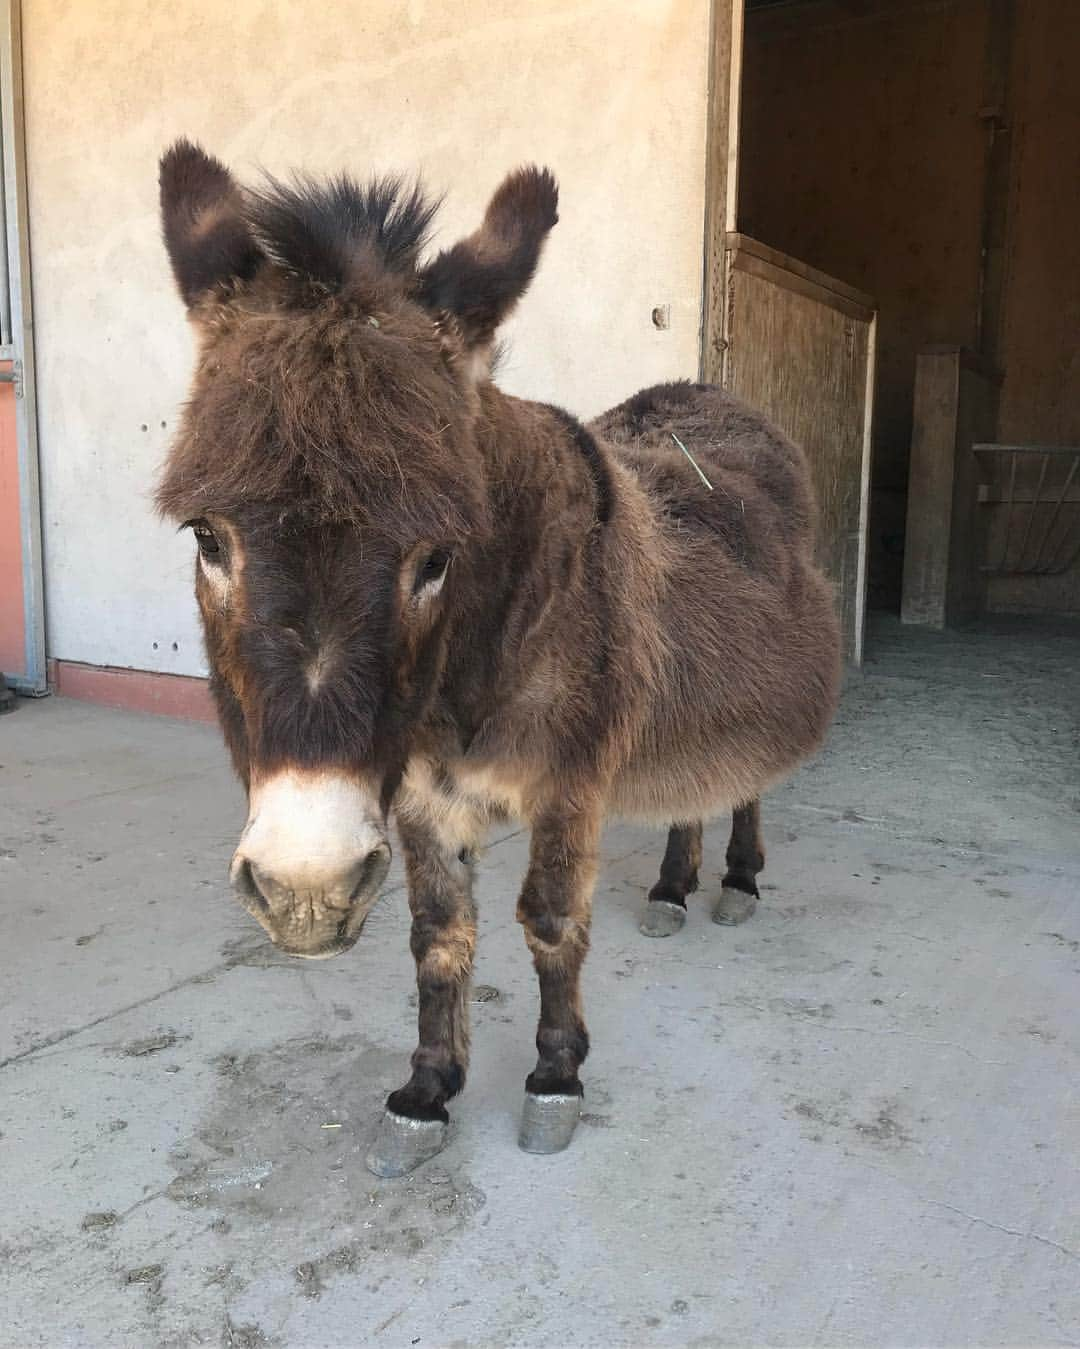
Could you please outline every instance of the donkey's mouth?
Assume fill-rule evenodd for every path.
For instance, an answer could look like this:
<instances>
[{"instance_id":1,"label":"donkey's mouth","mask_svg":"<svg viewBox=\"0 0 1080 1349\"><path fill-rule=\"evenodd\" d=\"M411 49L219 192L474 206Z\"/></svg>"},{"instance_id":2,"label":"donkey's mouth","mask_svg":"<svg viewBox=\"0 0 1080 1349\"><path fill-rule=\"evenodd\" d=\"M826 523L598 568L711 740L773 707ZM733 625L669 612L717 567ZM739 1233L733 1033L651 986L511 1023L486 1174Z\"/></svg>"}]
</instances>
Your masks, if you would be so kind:
<instances>
[{"instance_id":1,"label":"donkey's mouth","mask_svg":"<svg viewBox=\"0 0 1080 1349\"><path fill-rule=\"evenodd\" d=\"M357 876L346 909L330 907L321 896L313 898L302 893L290 893L282 886L259 872L253 863L245 859L235 863L231 873L234 888L243 906L267 933L276 949L288 955L308 959L327 959L345 952L355 944L378 897L389 868L390 848L382 843L365 861Z\"/></svg>"},{"instance_id":2,"label":"donkey's mouth","mask_svg":"<svg viewBox=\"0 0 1080 1349\"><path fill-rule=\"evenodd\" d=\"M358 910L350 911L337 926L336 930L321 944L302 946L279 937L263 912L254 904L245 905L251 915L257 920L267 933L273 946L283 954L304 959L328 959L346 952L355 945L361 933L373 900Z\"/></svg>"},{"instance_id":3,"label":"donkey's mouth","mask_svg":"<svg viewBox=\"0 0 1080 1349\"><path fill-rule=\"evenodd\" d=\"M276 948L288 955L306 959L328 959L344 953L353 947L361 934L368 915L378 896L378 886L369 895L357 902L355 907L349 911L339 924L336 933L321 946L301 948L284 941L278 941L271 930L269 934Z\"/></svg>"},{"instance_id":4,"label":"donkey's mouth","mask_svg":"<svg viewBox=\"0 0 1080 1349\"><path fill-rule=\"evenodd\" d=\"M284 954L294 957L312 960L328 959L344 953L354 946L359 936L359 929L355 934L348 936L340 936L335 938L322 948L305 950L291 947L277 942L273 942L274 946Z\"/></svg>"}]
</instances>

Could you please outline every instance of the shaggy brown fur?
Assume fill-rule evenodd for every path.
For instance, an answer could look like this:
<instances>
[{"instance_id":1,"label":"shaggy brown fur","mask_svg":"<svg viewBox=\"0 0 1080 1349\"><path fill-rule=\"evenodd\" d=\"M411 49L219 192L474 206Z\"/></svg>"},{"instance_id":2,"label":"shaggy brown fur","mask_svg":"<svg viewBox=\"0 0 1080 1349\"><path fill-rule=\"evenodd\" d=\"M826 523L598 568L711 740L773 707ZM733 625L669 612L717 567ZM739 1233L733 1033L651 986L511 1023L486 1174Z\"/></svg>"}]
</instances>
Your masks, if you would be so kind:
<instances>
[{"instance_id":1,"label":"shaggy brown fur","mask_svg":"<svg viewBox=\"0 0 1080 1349\"><path fill-rule=\"evenodd\" d=\"M505 396L489 379L487 362L496 328L527 286L556 215L556 185L546 172L522 169L499 188L480 230L423 267L416 262L432 212L419 193L392 182L270 185L245 195L219 163L182 141L162 161L162 211L170 257L201 342L192 396L158 490L161 510L195 525L203 558L196 585L221 721L241 777L292 765L333 766L362 780L397 816L406 857L420 995L420 1042L410 1083L390 1099L398 1113L436 1119L463 1082L467 1055L466 994L475 934L471 889L473 855L489 819L513 813L532 826L531 860L517 909L540 976L541 1012L533 1091L576 1092L588 1042L579 997L600 824L607 811L675 824L658 897L679 905L697 884L701 818L736 808L727 887L753 894L762 860L756 796L818 746L832 715L839 677L838 634L828 587L812 561L814 508L803 455L765 420L718 389L685 383L641 392L586 428L562 410ZM707 492L672 438L688 447L715 487ZM437 600L417 600L445 575Z\"/></svg>"}]
</instances>

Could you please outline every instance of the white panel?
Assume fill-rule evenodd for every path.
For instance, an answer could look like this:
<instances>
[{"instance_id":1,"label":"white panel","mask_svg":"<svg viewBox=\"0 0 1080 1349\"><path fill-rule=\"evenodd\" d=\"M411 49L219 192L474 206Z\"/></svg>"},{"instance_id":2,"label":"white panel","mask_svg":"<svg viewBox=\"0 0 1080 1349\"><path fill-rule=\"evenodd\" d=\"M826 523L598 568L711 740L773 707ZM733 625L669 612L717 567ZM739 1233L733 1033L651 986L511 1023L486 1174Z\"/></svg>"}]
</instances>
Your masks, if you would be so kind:
<instances>
[{"instance_id":1,"label":"white panel","mask_svg":"<svg viewBox=\"0 0 1080 1349\"><path fill-rule=\"evenodd\" d=\"M591 415L650 382L694 374L698 366L709 0L561 0L528 6L517 0L395 0L377 5L330 0L319 6L262 0L82 3L34 0L25 18L29 153L51 656L189 673L203 668L187 568L191 545L157 522L148 503L154 476L189 373L190 345L158 236L155 159L178 133L195 137L238 169L417 170L448 197L440 240L475 226L487 196L508 169L526 160L548 163L562 182L561 218L536 282L513 324L503 386ZM652 327L651 310L669 304L672 324L663 332Z\"/></svg>"}]
</instances>

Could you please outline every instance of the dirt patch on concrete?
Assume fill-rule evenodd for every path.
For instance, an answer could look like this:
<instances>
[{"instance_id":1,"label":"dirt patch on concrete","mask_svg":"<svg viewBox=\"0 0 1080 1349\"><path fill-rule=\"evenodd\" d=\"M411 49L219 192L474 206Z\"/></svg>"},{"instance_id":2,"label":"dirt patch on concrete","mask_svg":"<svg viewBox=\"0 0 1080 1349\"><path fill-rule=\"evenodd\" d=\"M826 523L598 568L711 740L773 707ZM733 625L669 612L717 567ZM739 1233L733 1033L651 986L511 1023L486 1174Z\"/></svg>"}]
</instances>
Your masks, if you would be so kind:
<instances>
[{"instance_id":1,"label":"dirt patch on concrete","mask_svg":"<svg viewBox=\"0 0 1080 1349\"><path fill-rule=\"evenodd\" d=\"M287 1278L302 1298L319 1299L340 1279L377 1279L388 1263L424 1262L429 1253L445 1257L446 1243L485 1209L485 1195L464 1176L445 1166L430 1165L397 1182L378 1181L365 1170L364 1159L380 1116L386 1091L399 1083L403 1067L401 1054L376 1048L360 1034L303 1036L263 1049L219 1055L213 1062L219 1087L212 1107L193 1133L169 1154L177 1173L165 1190L166 1197L187 1211L212 1213L211 1230L219 1234L230 1259L201 1283L198 1322L204 1324L209 1302L216 1305L223 1344L270 1343L243 1335L264 1331L246 1325L234 1306L248 1285L264 1277Z\"/></svg>"},{"instance_id":2,"label":"dirt patch on concrete","mask_svg":"<svg viewBox=\"0 0 1080 1349\"><path fill-rule=\"evenodd\" d=\"M912 1135L901 1121L902 1108L899 1102L891 1098L884 1100L864 1118L854 1118L846 1098L834 1101L802 1099L793 1102L792 1110L812 1142L822 1143L831 1133L839 1137L849 1137L851 1132L877 1149L898 1150L913 1142Z\"/></svg>"},{"instance_id":3,"label":"dirt patch on concrete","mask_svg":"<svg viewBox=\"0 0 1080 1349\"><path fill-rule=\"evenodd\" d=\"M177 1045L191 1039L190 1034L182 1034L170 1029L161 1031L153 1035L112 1046L110 1051L124 1057L135 1058L146 1057L173 1048Z\"/></svg>"},{"instance_id":4,"label":"dirt patch on concrete","mask_svg":"<svg viewBox=\"0 0 1080 1349\"><path fill-rule=\"evenodd\" d=\"M102 1232L107 1231L113 1227L120 1221L119 1216L114 1210L87 1213L80 1224L81 1230L88 1232Z\"/></svg>"}]
</instances>

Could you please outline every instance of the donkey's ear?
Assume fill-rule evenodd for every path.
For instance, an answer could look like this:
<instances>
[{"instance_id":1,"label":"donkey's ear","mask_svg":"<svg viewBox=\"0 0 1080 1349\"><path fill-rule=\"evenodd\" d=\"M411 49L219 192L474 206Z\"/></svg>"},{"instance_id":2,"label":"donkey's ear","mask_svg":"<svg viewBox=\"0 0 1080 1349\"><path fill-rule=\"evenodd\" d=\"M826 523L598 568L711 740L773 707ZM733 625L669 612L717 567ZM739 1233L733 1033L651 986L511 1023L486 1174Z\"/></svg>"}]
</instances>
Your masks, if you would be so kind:
<instances>
[{"instance_id":1,"label":"donkey's ear","mask_svg":"<svg viewBox=\"0 0 1080 1349\"><path fill-rule=\"evenodd\" d=\"M491 199L480 229L438 256L419 273L421 301L434 312L453 316L467 349L490 345L496 330L526 289L534 274L546 235L557 221L558 188L555 179L547 169L526 166L507 177Z\"/></svg>"},{"instance_id":2,"label":"donkey's ear","mask_svg":"<svg viewBox=\"0 0 1080 1349\"><path fill-rule=\"evenodd\" d=\"M241 191L225 166L188 140L180 139L161 157L159 173L161 211L164 238L181 296L189 308L210 292L225 283L251 278L263 257L244 218Z\"/></svg>"}]
</instances>

